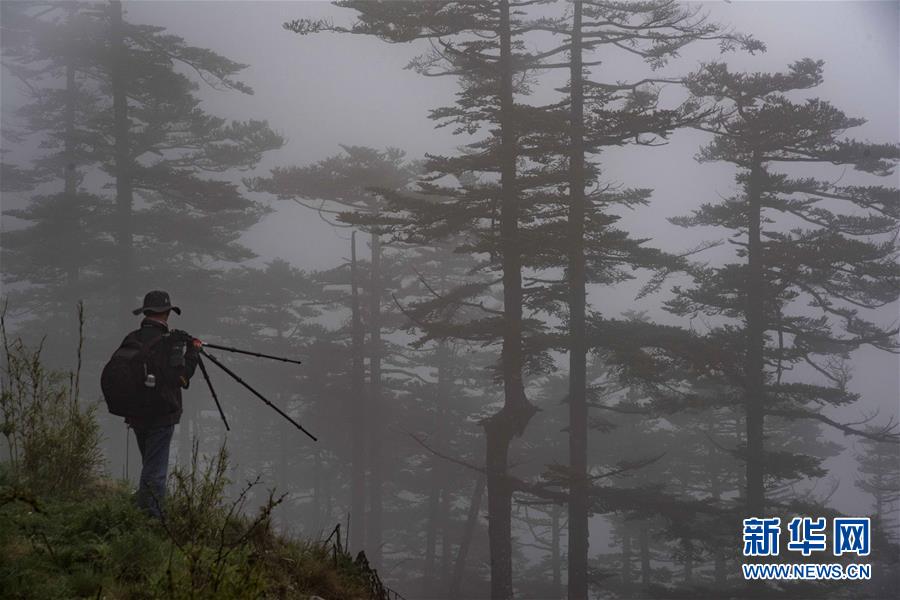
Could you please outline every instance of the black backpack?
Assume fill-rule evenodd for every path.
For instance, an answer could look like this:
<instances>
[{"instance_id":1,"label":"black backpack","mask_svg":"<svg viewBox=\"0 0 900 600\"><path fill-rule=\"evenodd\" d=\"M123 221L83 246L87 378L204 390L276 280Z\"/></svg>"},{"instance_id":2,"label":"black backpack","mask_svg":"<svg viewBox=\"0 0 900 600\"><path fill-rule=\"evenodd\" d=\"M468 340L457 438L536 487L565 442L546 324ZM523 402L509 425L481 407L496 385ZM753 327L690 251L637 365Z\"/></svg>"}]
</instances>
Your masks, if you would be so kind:
<instances>
[{"instance_id":1,"label":"black backpack","mask_svg":"<svg viewBox=\"0 0 900 600\"><path fill-rule=\"evenodd\" d=\"M158 387L148 387L145 383L150 375L156 382L156 386L162 386L163 382L153 354L154 347L163 337L158 337L145 344L141 342L138 335L136 333L128 335L104 367L101 376L101 389L110 414L126 417L148 417L164 412L164 408L159 405L163 402Z\"/></svg>"}]
</instances>

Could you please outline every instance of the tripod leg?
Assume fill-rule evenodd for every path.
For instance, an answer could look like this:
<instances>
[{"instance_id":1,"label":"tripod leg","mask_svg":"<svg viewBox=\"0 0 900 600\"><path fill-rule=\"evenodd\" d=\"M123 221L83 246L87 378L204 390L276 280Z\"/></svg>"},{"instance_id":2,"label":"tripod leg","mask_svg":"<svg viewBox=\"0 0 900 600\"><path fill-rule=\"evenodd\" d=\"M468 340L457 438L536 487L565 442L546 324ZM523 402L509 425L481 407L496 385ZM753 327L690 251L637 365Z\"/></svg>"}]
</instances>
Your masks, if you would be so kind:
<instances>
[{"instance_id":1,"label":"tripod leg","mask_svg":"<svg viewBox=\"0 0 900 600\"><path fill-rule=\"evenodd\" d=\"M208 386L223 422L227 431L230 431L230 428L210 379L204 363L203 362L202 357L198 356L198 365Z\"/></svg>"},{"instance_id":2,"label":"tripod leg","mask_svg":"<svg viewBox=\"0 0 900 600\"><path fill-rule=\"evenodd\" d=\"M225 346L210 343L202 342L202 345L210 348L248 355L261 358L265 358L285 362L297 364L304 364L298 360L261 353Z\"/></svg>"},{"instance_id":3,"label":"tripod leg","mask_svg":"<svg viewBox=\"0 0 900 600\"><path fill-rule=\"evenodd\" d=\"M255 389L245 382L237 375L213 356L207 353L201 348L200 352L226 373L256 396L271 408L314 441L318 439L309 432L282 410L273 404Z\"/></svg>"}]
</instances>

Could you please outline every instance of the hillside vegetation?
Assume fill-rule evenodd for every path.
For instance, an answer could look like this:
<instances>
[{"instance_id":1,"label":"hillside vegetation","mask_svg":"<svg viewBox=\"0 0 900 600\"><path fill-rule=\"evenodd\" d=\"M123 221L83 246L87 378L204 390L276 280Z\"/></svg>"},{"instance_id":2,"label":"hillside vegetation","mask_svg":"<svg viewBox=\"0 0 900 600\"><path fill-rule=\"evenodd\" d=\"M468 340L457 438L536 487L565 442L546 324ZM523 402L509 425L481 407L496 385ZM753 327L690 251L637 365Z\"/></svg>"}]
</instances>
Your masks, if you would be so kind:
<instances>
[{"instance_id":1,"label":"hillside vegetation","mask_svg":"<svg viewBox=\"0 0 900 600\"><path fill-rule=\"evenodd\" d=\"M388 594L362 553L355 559L346 551L339 526L324 540L299 540L280 535L272 529L272 512L282 500L271 491L253 515L244 510L259 482L250 482L236 492L228 493L228 457L224 447L214 456L202 458L195 447L190 466L173 470L166 514L162 522L150 518L137 509L127 485L103 476L95 409L78 401L79 374L47 371L41 363L41 350L7 338L3 327L2 421L0 427L6 443L0 470L0 589L2 598L304 598L345 599L389 598Z\"/></svg>"}]
</instances>

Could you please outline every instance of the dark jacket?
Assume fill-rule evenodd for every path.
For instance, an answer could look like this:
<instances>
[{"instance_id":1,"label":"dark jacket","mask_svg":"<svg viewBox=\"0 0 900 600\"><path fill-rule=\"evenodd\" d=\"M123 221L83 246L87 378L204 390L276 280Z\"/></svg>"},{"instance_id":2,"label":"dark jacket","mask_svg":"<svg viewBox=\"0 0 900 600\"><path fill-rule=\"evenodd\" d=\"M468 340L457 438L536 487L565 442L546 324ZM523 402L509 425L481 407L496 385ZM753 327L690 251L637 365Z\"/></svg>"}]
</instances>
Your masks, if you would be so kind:
<instances>
[{"instance_id":1,"label":"dark jacket","mask_svg":"<svg viewBox=\"0 0 900 600\"><path fill-rule=\"evenodd\" d=\"M187 388L197 366L198 358L196 350L189 344L184 355L184 366L171 367L171 357L176 352L175 345L169 337L155 344L150 354L150 360L154 367L153 371L160 374L157 379L153 394L157 396L159 413L146 417L127 417L126 422L133 427L139 429L148 429L178 424L182 413L182 388ZM167 333L168 329L164 323L146 318L142 321L140 329L130 332L129 337L135 336L143 344L147 344Z\"/></svg>"}]
</instances>

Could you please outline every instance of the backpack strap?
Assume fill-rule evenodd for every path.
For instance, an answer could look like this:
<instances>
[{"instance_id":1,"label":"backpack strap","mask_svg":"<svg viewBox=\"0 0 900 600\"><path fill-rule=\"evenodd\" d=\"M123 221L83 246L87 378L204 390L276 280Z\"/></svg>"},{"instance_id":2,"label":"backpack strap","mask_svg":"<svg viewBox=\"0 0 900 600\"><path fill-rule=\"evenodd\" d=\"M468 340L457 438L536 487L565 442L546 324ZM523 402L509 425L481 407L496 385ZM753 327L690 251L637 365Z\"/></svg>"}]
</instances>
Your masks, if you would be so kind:
<instances>
[{"instance_id":1,"label":"backpack strap","mask_svg":"<svg viewBox=\"0 0 900 600\"><path fill-rule=\"evenodd\" d=\"M124 339L116 353L121 356L131 359L140 359L145 365L152 351L159 343L163 339L162 335L146 343L141 342L136 332L133 332Z\"/></svg>"}]
</instances>

